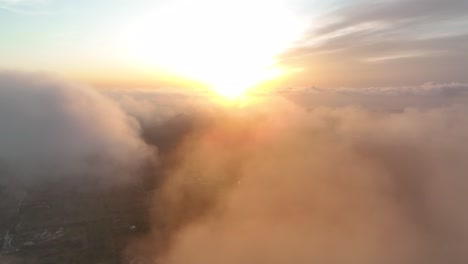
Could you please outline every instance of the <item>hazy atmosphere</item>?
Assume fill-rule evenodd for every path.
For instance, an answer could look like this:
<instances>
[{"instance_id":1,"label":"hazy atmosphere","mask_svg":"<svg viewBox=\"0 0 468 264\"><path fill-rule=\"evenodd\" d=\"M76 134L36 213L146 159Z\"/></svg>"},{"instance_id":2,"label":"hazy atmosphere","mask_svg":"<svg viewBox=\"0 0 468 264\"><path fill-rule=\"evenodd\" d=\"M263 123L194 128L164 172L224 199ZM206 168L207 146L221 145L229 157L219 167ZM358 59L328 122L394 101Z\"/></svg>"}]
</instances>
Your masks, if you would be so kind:
<instances>
[{"instance_id":1,"label":"hazy atmosphere","mask_svg":"<svg viewBox=\"0 0 468 264\"><path fill-rule=\"evenodd\" d=\"M0 264L110 263L135 264L281 264L298 263L413 264L468 263L468 144L468 2L460 0L305 1L297 0L216 1L210 0L114 1L0 0Z\"/></svg>"}]
</instances>

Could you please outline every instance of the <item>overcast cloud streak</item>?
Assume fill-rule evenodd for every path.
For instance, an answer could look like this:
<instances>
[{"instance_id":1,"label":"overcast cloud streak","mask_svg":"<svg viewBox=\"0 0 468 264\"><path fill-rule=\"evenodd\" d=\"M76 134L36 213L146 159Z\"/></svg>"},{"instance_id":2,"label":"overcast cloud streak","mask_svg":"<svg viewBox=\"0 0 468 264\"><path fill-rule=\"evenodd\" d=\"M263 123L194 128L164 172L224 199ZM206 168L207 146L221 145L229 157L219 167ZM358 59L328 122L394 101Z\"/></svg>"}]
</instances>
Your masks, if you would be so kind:
<instances>
[{"instance_id":1,"label":"overcast cloud streak","mask_svg":"<svg viewBox=\"0 0 468 264\"><path fill-rule=\"evenodd\" d=\"M284 63L304 67L304 75L309 74L311 83L316 78L342 79L348 81L347 85L355 86L384 85L403 85L409 83L422 83L428 81L448 82L455 81L468 81L465 70L468 66L468 2L461 0L437 1L414 0L406 1L374 1L352 2L333 11L323 16L321 20L315 22L314 27L295 48L286 53L282 58ZM342 85L339 81L333 80Z\"/></svg>"}]
</instances>

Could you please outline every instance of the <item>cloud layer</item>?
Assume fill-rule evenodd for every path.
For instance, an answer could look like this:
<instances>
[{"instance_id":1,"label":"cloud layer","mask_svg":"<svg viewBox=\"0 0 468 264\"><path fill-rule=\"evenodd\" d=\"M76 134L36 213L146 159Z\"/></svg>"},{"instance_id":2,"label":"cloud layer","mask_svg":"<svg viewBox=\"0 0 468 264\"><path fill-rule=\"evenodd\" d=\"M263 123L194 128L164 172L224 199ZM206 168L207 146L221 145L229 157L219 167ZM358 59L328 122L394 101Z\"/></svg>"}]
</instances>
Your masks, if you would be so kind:
<instances>
[{"instance_id":1,"label":"cloud layer","mask_svg":"<svg viewBox=\"0 0 468 264\"><path fill-rule=\"evenodd\" d=\"M138 122L127 115L113 102L92 89L63 81L54 77L37 74L28 74L13 72L0 72L0 160L6 175L12 175L14 179L26 182L67 177L71 180L75 177L91 177L102 183L130 182L136 172L154 157L155 150L144 143L140 136L140 128Z\"/></svg>"},{"instance_id":2,"label":"cloud layer","mask_svg":"<svg viewBox=\"0 0 468 264\"><path fill-rule=\"evenodd\" d=\"M466 14L468 7L466 1L460 0L441 1L413 0L406 1L398 0L396 1L350 1L313 21L310 32L306 34L298 46L283 56L283 62L304 69L303 74L297 78L311 82L317 81L318 85L337 86L403 85L410 83L419 83L427 81L449 82L454 80L468 82L463 69L466 69L468 34L467 27L468 21Z\"/></svg>"},{"instance_id":3,"label":"cloud layer","mask_svg":"<svg viewBox=\"0 0 468 264\"><path fill-rule=\"evenodd\" d=\"M467 182L464 176L467 168L463 161L468 149L459 146L458 142L465 140L466 126L452 126L462 120L465 125L464 110L450 109L426 113L414 111L379 118L355 109L330 109L324 108L307 113L290 113L281 120L258 122L232 132L226 123L215 128L191 146L173 177L175 187L169 189L170 201L188 202L190 207L175 213L185 219L200 203L211 209L174 234L169 254L163 258L166 263L288 263L309 263L313 262L336 263L439 263L449 259L451 263L464 263L467 257L463 249L467 242L466 215L463 210L466 197ZM274 137L265 139L271 133ZM450 131L446 127L452 124Z\"/></svg>"},{"instance_id":4,"label":"cloud layer","mask_svg":"<svg viewBox=\"0 0 468 264\"><path fill-rule=\"evenodd\" d=\"M128 254L146 255L156 263L176 264L183 263L388 263L466 263L468 256L464 249L468 243L468 216L464 209L468 187L466 159L468 148L459 143L467 140L468 131L467 106L446 101L438 90L450 89L456 85L426 84L428 92L425 96L418 91L413 95L423 102L429 98L445 102L434 105L395 105L392 109L376 108L351 99L368 96L397 99L405 98L408 88L392 88L393 93L387 93L389 88L372 89L347 98L349 105L308 105L273 96L260 99L256 104L232 111L217 111L206 114L200 124L192 129L173 151L173 161L166 169L166 179L162 189L155 194L153 213L154 228L150 236L129 248ZM459 100L466 100L466 96L458 95ZM304 91L299 91L298 97L304 96ZM331 96L338 94L329 90Z\"/></svg>"},{"instance_id":5,"label":"cloud layer","mask_svg":"<svg viewBox=\"0 0 468 264\"><path fill-rule=\"evenodd\" d=\"M0 78L0 155L2 178L24 184L59 179L93 178L104 184L126 184L146 175L146 164L158 161L155 151L161 148L161 174L150 174L157 178L149 214L152 227L146 236L130 243L123 254L125 260L145 260L149 263L179 264L186 263L356 263L363 264L386 263L467 263L468 215L465 209L468 198L467 162L468 116L466 84L458 83L440 84L432 83L416 86L357 89L312 89L289 90L267 95L257 95L246 105L220 105L199 94L138 91L109 91L102 93L46 75L11 72L1 72Z\"/></svg>"}]
</instances>

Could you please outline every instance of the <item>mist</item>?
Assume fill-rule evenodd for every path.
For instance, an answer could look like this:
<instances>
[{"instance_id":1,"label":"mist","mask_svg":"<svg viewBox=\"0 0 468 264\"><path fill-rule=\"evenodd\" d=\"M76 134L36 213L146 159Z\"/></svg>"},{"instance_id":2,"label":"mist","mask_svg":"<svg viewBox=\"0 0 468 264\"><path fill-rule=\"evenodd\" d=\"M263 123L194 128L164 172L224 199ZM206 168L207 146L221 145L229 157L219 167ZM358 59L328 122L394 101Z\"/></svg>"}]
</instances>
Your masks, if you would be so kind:
<instances>
[{"instance_id":1,"label":"mist","mask_svg":"<svg viewBox=\"0 0 468 264\"><path fill-rule=\"evenodd\" d=\"M129 254L147 255L155 263L386 263L465 263L468 259L465 249L468 243L468 215L465 209L468 182L466 178L468 149L465 145L468 130L467 107L459 103L465 99L462 94L444 95L437 91L452 89L454 85L426 85L426 92L406 101L408 88L392 88L392 93L388 94L388 89L374 89L369 93L347 91L345 95L338 91L323 91L321 95L308 94L310 98L324 96L330 99L339 98L339 107L334 100L316 105L307 104L306 91L295 91L293 96L267 96L248 106L205 113L172 151L171 161L164 171L165 183L153 197L152 234L129 247ZM386 105L365 104L371 100L386 101Z\"/></svg>"},{"instance_id":2,"label":"mist","mask_svg":"<svg viewBox=\"0 0 468 264\"><path fill-rule=\"evenodd\" d=\"M133 174L149 160L154 159L157 152L156 148L146 145L140 137L140 127L137 121L126 114L113 102L93 89L82 85L71 83L51 75L38 73L2 72L0 76L0 159L2 163L2 169L7 171L11 177L26 183L61 177L69 177L71 181L75 177L93 177L103 184L132 181Z\"/></svg>"},{"instance_id":3,"label":"mist","mask_svg":"<svg viewBox=\"0 0 468 264\"><path fill-rule=\"evenodd\" d=\"M120 262L177 264L190 263L363 263L466 263L468 259L468 213L465 206L468 199L468 145L468 101L465 84L426 84L421 87L391 87L362 90L342 89L291 89L269 94L253 94L249 103L225 105L202 94L153 91L98 90L45 74L38 73L2 72L0 76L0 144L1 180L26 188L55 180L81 183L75 188L86 188L87 184L109 188L133 185L145 178L151 192L144 216L149 227L126 242Z\"/></svg>"}]
</instances>

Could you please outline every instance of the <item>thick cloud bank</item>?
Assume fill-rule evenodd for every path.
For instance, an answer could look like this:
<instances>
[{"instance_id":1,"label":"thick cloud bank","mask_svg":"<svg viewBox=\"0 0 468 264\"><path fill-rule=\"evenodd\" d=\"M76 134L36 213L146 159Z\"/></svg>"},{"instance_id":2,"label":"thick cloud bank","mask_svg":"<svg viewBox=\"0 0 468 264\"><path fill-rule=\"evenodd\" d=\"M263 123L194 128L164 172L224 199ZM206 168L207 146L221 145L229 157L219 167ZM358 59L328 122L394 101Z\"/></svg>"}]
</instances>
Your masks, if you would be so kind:
<instances>
[{"instance_id":1,"label":"thick cloud bank","mask_svg":"<svg viewBox=\"0 0 468 264\"><path fill-rule=\"evenodd\" d=\"M388 111L379 106L378 110L351 100L348 106L307 106L304 97L300 105L281 98L270 97L245 107L215 111L205 115L174 151L173 162L166 171L166 182L162 189L155 194L153 218L154 227L152 235L129 249L130 254L145 255L155 263L175 264L192 263L357 263L362 264L385 263L466 263L468 259L468 215L466 208L468 185L468 147L464 143L468 138L468 108L458 103L467 99L460 95L452 102L438 93L429 93L430 101L444 101L436 106L424 104L425 96L402 107L395 96L375 91L371 94L395 103ZM362 98L372 96L361 93Z\"/></svg>"},{"instance_id":2,"label":"thick cloud bank","mask_svg":"<svg viewBox=\"0 0 468 264\"><path fill-rule=\"evenodd\" d=\"M145 144L140 137L139 124L122 111L115 103L91 89L40 74L28 74L13 72L0 72L0 158L2 175L7 175L26 184L32 182L61 177L77 177L90 176L103 183L116 183L129 181L140 168L153 157L154 150Z\"/></svg>"},{"instance_id":3,"label":"thick cloud bank","mask_svg":"<svg viewBox=\"0 0 468 264\"><path fill-rule=\"evenodd\" d=\"M338 263L375 264L396 263L409 264L468 263L468 227L468 157L468 102L465 84L426 84L420 87L378 88L363 90L329 90L323 89L291 90L269 95L258 95L240 105L220 105L201 95L137 91L113 91L104 96L91 89L64 82L48 76L5 72L0 74L0 147L1 175L26 183L62 177L67 178L89 176L105 183L125 183L132 179L142 177L147 163L155 161L155 149L161 149L161 173L147 174L158 179L149 208L151 228L146 235L128 244L122 258L123 263L203 264L218 263L233 264Z\"/></svg>"}]
</instances>

